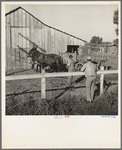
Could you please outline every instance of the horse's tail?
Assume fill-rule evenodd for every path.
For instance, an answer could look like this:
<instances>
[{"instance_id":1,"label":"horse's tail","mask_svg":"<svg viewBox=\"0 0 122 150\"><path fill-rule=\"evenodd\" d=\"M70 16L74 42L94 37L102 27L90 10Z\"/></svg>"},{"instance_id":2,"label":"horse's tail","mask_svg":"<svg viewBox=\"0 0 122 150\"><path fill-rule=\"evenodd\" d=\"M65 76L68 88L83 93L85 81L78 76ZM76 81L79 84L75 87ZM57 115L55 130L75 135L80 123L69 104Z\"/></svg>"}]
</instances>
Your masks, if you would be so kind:
<instances>
[{"instance_id":1,"label":"horse's tail","mask_svg":"<svg viewBox=\"0 0 122 150\"><path fill-rule=\"evenodd\" d=\"M63 58L59 55L61 61L61 65L63 65Z\"/></svg>"}]
</instances>

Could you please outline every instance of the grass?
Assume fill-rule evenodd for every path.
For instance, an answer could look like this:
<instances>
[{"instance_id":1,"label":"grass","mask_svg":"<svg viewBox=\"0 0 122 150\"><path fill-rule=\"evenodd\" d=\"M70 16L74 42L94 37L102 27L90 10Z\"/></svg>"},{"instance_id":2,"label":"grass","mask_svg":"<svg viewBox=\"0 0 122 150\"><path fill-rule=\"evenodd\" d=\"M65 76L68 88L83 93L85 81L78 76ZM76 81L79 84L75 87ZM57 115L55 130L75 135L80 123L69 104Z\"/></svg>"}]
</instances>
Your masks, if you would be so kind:
<instances>
[{"instance_id":1,"label":"grass","mask_svg":"<svg viewBox=\"0 0 122 150\"><path fill-rule=\"evenodd\" d=\"M87 104L82 98L77 100L77 99L74 95L72 98L69 94L69 97L65 99L66 98L62 98L62 100L56 99L41 99L43 100L38 99L34 99L34 97L33 96L29 96L27 100L22 102L18 102L18 100L13 96L9 97L9 103L10 104L6 105L6 115L118 115L118 88L116 87L117 88L113 91L107 92L103 95L102 96L98 96L93 103L89 103Z\"/></svg>"}]
</instances>

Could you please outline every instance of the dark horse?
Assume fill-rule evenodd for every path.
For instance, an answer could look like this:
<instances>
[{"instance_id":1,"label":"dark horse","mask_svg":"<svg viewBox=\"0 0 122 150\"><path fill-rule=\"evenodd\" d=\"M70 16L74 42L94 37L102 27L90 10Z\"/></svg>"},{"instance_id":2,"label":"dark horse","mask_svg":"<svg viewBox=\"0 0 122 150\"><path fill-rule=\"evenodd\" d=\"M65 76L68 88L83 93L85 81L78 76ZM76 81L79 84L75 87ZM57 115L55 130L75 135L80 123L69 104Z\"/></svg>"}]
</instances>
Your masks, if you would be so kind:
<instances>
[{"instance_id":1,"label":"dark horse","mask_svg":"<svg viewBox=\"0 0 122 150\"><path fill-rule=\"evenodd\" d=\"M57 72L60 72L61 70L62 65L63 67L63 60L61 56L56 54L44 54L38 51L37 48L37 47L33 48L29 51L29 56L33 58L32 59L33 63L37 63L37 67L36 70L38 73L38 67L40 67L40 73L41 71L41 67L45 68L45 67L49 66L50 68L51 69L52 69Z\"/></svg>"}]
</instances>

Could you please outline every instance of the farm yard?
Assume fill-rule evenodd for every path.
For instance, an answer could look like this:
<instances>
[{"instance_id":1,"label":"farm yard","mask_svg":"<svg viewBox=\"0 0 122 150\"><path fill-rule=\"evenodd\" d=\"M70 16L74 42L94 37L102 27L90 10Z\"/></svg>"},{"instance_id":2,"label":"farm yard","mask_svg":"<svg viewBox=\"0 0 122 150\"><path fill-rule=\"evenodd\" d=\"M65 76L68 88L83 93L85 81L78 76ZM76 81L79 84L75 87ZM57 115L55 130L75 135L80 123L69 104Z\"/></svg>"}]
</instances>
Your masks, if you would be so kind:
<instances>
[{"instance_id":1,"label":"farm yard","mask_svg":"<svg viewBox=\"0 0 122 150\"><path fill-rule=\"evenodd\" d=\"M106 75L105 74L104 83L104 93L101 97L100 94L100 77L98 74L96 82L97 84L97 89L95 95L95 99L93 103L87 103L85 102L86 98L85 91L85 77L83 76L75 76L74 79L76 82L73 88L69 87L67 82L69 78L65 77L62 77L46 78L46 99L41 99L41 79L30 79L24 80L6 81L6 115L117 115L118 113L118 75L116 74L110 74ZM15 74L17 75L30 74L34 74L37 72L33 69L31 69L26 71L18 70L14 70ZM108 60L110 64L114 62L111 69L116 69L118 68L118 64L117 58L116 56L116 60L113 55L113 59ZM6 71L6 75L12 75L12 70L7 72ZM117 61L112 61L114 59Z\"/></svg>"},{"instance_id":2,"label":"farm yard","mask_svg":"<svg viewBox=\"0 0 122 150\"><path fill-rule=\"evenodd\" d=\"M104 93L100 96L100 75L97 76L96 85L97 83L97 89L95 93L95 100L91 103L86 103L85 80L85 76L74 76L75 83L72 87L68 85L68 77L52 77L46 78L46 98L42 99L41 96L41 78L15 80L11 81L6 81L6 87L5 91L6 97L6 115L118 115L118 74L106 74L104 78ZM59 30L46 25L27 11L20 7L18 8L6 14L6 76L21 75L41 74L36 72L35 68L32 69L31 60L34 64L36 60L27 57L27 56L32 48L36 47L39 54L45 56L44 61L52 52L56 58L59 54L66 63L70 53L73 55L76 61L84 63L87 55L88 55L88 51L80 50L80 54L76 56L77 48L85 45L86 41L74 36ZM118 70L118 56L111 54L96 52L90 54L96 63L100 62L99 61L104 59L104 66L108 66L110 70ZM56 64L58 69L60 65Z\"/></svg>"}]
</instances>

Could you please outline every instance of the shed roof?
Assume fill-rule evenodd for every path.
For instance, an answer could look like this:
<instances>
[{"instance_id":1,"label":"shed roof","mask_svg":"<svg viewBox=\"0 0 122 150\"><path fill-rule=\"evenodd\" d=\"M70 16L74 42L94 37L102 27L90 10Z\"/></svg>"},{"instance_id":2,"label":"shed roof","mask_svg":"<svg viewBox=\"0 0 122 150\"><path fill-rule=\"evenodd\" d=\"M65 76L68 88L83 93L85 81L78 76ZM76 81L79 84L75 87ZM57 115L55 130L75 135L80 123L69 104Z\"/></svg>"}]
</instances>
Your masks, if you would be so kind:
<instances>
[{"instance_id":1,"label":"shed roof","mask_svg":"<svg viewBox=\"0 0 122 150\"><path fill-rule=\"evenodd\" d=\"M84 42L88 42L82 39L67 33L55 28L48 25L47 25L34 16L26 10L20 6L18 7L15 9L5 14L5 16L6 16L18 10L18 9L22 9L27 13L33 17L41 23L46 26L50 28L58 31L72 37L82 41Z\"/></svg>"}]
</instances>

